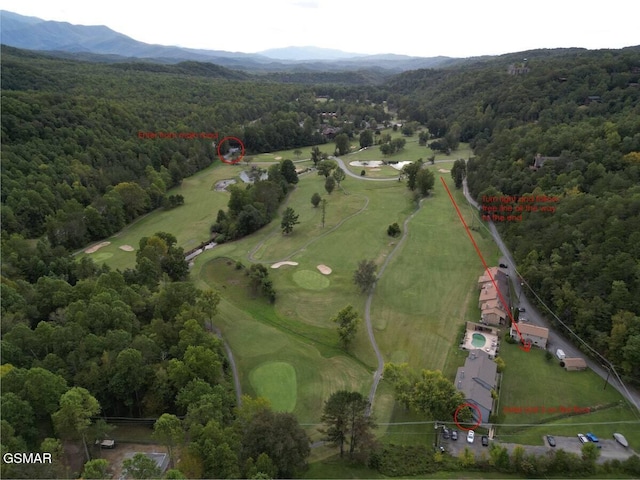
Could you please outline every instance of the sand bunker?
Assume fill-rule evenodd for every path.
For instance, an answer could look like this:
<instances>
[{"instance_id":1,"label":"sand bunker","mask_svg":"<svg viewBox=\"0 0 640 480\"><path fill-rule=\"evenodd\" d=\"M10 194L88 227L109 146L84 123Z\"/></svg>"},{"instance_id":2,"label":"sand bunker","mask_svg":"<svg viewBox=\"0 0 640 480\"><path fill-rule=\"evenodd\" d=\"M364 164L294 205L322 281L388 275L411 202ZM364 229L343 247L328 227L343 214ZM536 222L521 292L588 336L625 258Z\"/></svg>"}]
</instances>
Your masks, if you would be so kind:
<instances>
[{"instance_id":1,"label":"sand bunker","mask_svg":"<svg viewBox=\"0 0 640 480\"><path fill-rule=\"evenodd\" d=\"M89 254L93 253L97 251L101 248L110 245L111 242L107 241L105 241L93 246L86 249L85 249L84 253Z\"/></svg>"},{"instance_id":2,"label":"sand bunker","mask_svg":"<svg viewBox=\"0 0 640 480\"><path fill-rule=\"evenodd\" d=\"M383 165L383 161L374 160L372 161L351 161L348 165L359 167L379 167Z\"/></svg>"},{"instance_id":3,"label":"sand bunker","mask_svg":"<svg viewBox=\"0 0 640 480\"><path fill-rule=\"evenodd\" d=\"M124 251L129 252L134 251L134 247L133 247L130 245L123 245L118 248Z\"/></svg>"},{"instance_id":4,"label":"sand bunker","mask_svg":"<svg viewBox=\"0 0 640 480\"><path fill-rule=\"evenodd\" d=\"M450 170L443 169L439 169L438 172L443 173L450 173Z\"/></svg>"},{"instance_id":5,"label":"sand bunker","mask_svg":"<svg viewBox=\"0 0 640 480\"><path fill-rule=\"evenodd\" d=\"M413 163L412 161L403 161L392 164L390 164L390 166L397 170L401 170L407 165Z\"/></svg>"},{"instance_id":6,"label":"sand bunker","mask_svg":"<svg viewBox=\"0 0 640 480\"><path fill-rule=\"evenodd\" d=\"M320 264L321 265L317 265L317 268L322 274L327 275L331 274L332 273L332 269L326 265Z\"/></svg>"},{"instance_id":7,"label":"sand bunker","mask_svg":"<svg viewBox=\"0 0 640 480\"><path fill-rule=\"evenodd\" d=\"M280 261L282 262L278 262L271 265L271 269L272 268L276 269L284 265L298 266L298 262L286 261Z\"/></svg>"},{"instance_id":8,"label":"sand bunker","mask_svg":"<svg viewBox=\"0 0 640 480\"><path fill-rule=\"evenodd\" d=\"M276 160L282 160L283 157L281 156L277 156L273 158Z\"/></svg>"}]
</instances>

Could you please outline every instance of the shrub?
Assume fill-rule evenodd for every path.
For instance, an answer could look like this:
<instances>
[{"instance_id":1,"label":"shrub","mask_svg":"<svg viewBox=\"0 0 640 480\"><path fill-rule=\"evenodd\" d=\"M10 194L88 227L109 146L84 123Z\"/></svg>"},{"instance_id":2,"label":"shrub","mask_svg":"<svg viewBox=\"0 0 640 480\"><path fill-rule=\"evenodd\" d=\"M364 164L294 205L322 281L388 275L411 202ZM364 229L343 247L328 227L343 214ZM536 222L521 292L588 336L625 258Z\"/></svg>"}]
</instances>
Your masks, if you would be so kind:
<instances>
[{"instance_id":1,"label":"shrub","mask_svg":"<svg viewBox=\"0 0 640 480\"><path fill-rule=\"evenodd\" d=\"M399 223L394 223L390 225L389 225L387 230L387 234L390 236L395 237L399 236L401 232L401 230L398 224Z\"/></svg>"},{"instance_id":2,"label":"shrub","mask_svg":"<svg viewBox=\"0 0 640 480\"><path fill-rule=\"evenodd\" d=\"M365 169L361 170L360 176L364 176L366 175L366 171L364 170Z\"/></svg>"}]
</instances>

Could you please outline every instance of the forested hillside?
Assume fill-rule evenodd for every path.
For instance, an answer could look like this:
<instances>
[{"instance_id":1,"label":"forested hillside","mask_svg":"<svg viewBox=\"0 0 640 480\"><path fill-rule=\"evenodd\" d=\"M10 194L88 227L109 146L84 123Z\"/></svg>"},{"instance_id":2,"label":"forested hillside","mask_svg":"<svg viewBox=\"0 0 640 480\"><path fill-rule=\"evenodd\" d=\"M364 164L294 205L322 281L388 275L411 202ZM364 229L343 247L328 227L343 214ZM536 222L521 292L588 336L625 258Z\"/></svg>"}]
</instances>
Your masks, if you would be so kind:
<instances>
[{"instance_id":1,"label":"forested hillside","mask_svg":"<svg viewBox=\"0 0 640 480\"><path fill-rule=\"evenodd\" d=\"M138 216L162 205L165 191L215 161L216 153L211 138L201 138L201 132L217 140L229 134L244 139L248 154L318 144L326 140L317 131L322 119L320 113L329 107L339 110L341 106L316 103L313 88L263 81L241 81L249 75L213 65L187 62L172 66L137 63L107 65L56 59L3 46L2 95L2 204L3 232L33 238L46 234L53 245L75 248L110 235ZM140 138L139 132L174 134L175 138ZM354 95L347 89L326 88L339 99ZM386 115L381 108L370 112L382 121ZM362 117L369 113L364 105L353 115ZM196 138L178 138L193 133Z\"/></svg>"},{"instance_id":2,"label":"forested hillside","mask_svg":"<svg viewBox=\"0 0 640 480\"><path fill-rule=\"evenodd\" d=\"M468 162L468 183L472 194L480 200L482 195L507 196L547 195L560 197L555 212L524 212L522 221L503 222L499 225L523 276L560 317L583 338L618 366L627 378L640 383L640 85L640 49L636 47L617 51L580 51L527 52L460 69L408 72L394 79L390 89L403 93L392 97L402 116L424 122L433 130L470 142L477 156ZM536 154L544 158L534 165Z\"/></svg>"}]
</instances>

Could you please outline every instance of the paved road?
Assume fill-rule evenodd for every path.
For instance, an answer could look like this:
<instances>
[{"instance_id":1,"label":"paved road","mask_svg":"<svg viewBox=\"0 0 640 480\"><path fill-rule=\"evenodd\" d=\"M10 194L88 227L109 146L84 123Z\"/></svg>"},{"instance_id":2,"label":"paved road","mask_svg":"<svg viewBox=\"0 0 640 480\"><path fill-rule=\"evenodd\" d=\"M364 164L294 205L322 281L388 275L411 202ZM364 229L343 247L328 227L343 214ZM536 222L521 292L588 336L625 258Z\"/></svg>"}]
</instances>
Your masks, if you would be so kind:
<instances>
[{"instance_id":1,"label":"paved road","mask_svg":"<svg viewBox=\"0 0 640 480\"><path fill-rule=\"evenodd\" d=\"M515 306L524 307L525 311L522 315L529 323L548 328L549 332L548 349L554 353L557 349L562 349L568 357L583 357L590 368L605 380L609 377L608 382L626 398L635 408L640 410L640 393L636 390L619 382L615 375L608 375L608 369L602 365L607 362L599 362L587 356L572 343L568 339L565 335L573 336L570 332L562 333L544 317L526 295L536 296L534 291L528 288L526 281L513 281L515 294L513 300ZM507 271L511 279L521 279L520 273L516 269L514 260L509 250L504 243L493 221L488 221L485 223L502 254L499 262L508 265ZM468 189L466 177L463 182L463 192L468 202L476 208L480 209L479 205L471 196ZM575 337L577 342L583 342ZM603 389L606 385L603 381Z\"/></svg>"}]
</instances>

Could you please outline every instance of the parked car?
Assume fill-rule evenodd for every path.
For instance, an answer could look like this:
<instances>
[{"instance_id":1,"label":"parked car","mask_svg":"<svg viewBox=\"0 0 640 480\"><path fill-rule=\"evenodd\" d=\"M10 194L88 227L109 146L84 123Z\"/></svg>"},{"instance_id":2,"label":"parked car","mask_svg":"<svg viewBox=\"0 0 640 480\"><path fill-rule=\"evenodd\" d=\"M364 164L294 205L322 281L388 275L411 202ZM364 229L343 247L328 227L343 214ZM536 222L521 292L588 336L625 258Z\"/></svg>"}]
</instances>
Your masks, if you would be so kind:
<instances>
[{"instance_id":1,"label":"parked car","mask_svg":"<svg viewBox=\"0 0 640 480\"><path fill-rule=\"evenodd\" d=\"M581 433L578 433L577 435L581 443L585 444L585 443L589 442L589 441L586 436Z\"/></svg>"},{"instance_id":2,"label":"parked car","mask_svg":"<svg viewBox=\"0 0 640 480\"><path fill-rule=\"evenodd\" d=\"M502 263L500 263L499 266L501 268L505 268L505 269L509 267L506 264Z\"/></svg>"},{"instance_id":3,"label":"parked car","mask_svg":"<svg viewBox=\"0 0 640 480\"><path fill-rule=\"evenodd\" d=\"M458 437L458 433L457 430L452 430L451 433L451 440L453 441L457 441Z\"/></svg>"},{"instance_id":4,"label":"parked car","mask_svg":"<svg viewBox=\"0 0 640 480\"><path fill-rule=\"evenodd\" d=\"M95 444L100 446L102 448L109 449L114 449L116 444L114 439L108 439L100 440L99 439L95 441Z\"/></svg>"},{"instance_id":5,"label":"parked car","mask_svg":"<svg viewBox=\"0 0 640 480\"><path fill-rule=\"evenodd\" d=\"M547 435L546 438L549 445L549 446L554 447L556 446L556 442L554 437L551 435Z\"/></svg>"},{"instance_id":6,"label":"parked car","mask_svg":"<svg viewBox=\"0 0 640 480\"><path fill-rule=\"evenodd\" d=\"M475 434L473 430L470 430L467 435L467 442L470 443L474 443Z\"/></svg>"},{"instance_id":7,"label":"parked car","mask_svg":"<svg viewBox=\"0 0 640 480\"><path fill-rule=\"evenodd\" d=\"M488 436L484 435L481 438L482 446L487 447L489 443L489 439Z\"/></svg>"},{"instance_id":8,"label":"parked car","mask_svg":"<svg viewBox=\"0 0 640 480\"><path fill-rule=\"evenodd\" d=\"M443 432L442 434L444 439L449 439L450 437L450 433L447 427L443 427Z\"/></svg>"},{"instance_id":9,"label":"parked car","mask_svg":"<svg viewBox=\"0 0 640 480\"><path fill-rule=\"evenodd\" d=\"M521 314L522 313L526 311L524 307L519 307L518 310Z\"/></svg>"},{"instance_id":10,"label":"parked car","mask_svg":"<svg viewBox=\"0 0 640 480\"><path fill-rule=\"evenodd\" d=\"M599 442L599 439L594 434L589 432L585 435L588 440L595 443Z\"/></svg>"}]
</instances>

